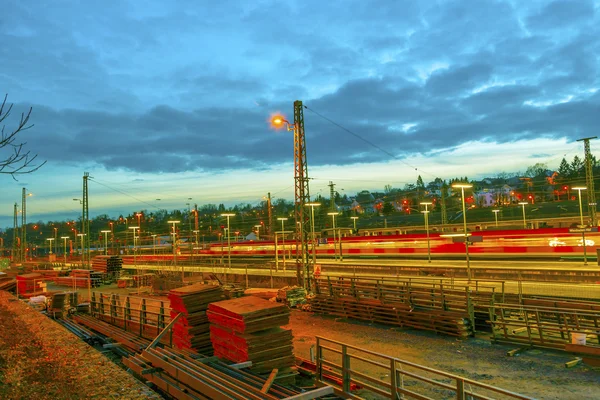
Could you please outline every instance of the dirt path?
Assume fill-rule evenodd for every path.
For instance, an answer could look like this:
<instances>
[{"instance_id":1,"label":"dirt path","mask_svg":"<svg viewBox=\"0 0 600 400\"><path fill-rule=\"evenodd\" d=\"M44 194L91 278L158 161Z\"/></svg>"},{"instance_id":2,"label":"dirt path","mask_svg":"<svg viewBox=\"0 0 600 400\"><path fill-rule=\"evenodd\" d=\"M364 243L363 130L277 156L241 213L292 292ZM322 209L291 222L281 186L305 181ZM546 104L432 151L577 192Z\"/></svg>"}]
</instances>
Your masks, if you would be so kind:
<instances>
[{"instance_id":1,"label":"dirt path","mask_svg":"<svg viewBox=\"0 0 600 400\"><path fill-rule=\"evenodd\" d=\"M0 399L34 399L39 400L50 399L54 400L65 399L140 399L159 398L140 382L124 371L120 369L102 354L38 311L34 310L5 292L0 291Z\"/></svg>"},{"instance_id":2,"label":"dirt path","mask_svg":"<svg viewBox=\"0 0 600 400\"><path fill-rule=\"evenodd\" d=\"M506 351L519 347L494 344L485 336L463 340L423 331L394 329L384 326L344 320L293 310L289 327L293 330L296 355L305 358L309 358L310 347L316 343L315 336L320 336L458 375L539 399L573 400L600 399L600 368L593 368L582 365L569 369L565 369L564 362L574 360L574 356L564 352L545 350L530 350L517 357L506 357Z\"/></svg>"}]
</instances>

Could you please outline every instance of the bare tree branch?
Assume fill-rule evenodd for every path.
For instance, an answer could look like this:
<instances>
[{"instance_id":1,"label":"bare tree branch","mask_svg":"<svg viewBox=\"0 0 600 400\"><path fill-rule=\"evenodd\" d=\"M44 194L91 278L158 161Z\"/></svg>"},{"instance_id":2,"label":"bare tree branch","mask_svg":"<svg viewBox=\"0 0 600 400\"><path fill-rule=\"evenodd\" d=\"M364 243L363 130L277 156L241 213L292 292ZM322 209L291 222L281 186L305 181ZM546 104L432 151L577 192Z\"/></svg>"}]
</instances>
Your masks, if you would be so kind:
<instances>
[{"instance_id":1,"label":"bare tree branch","mask_svg":"<svg viewBox=\"0 0 600 400\"><path fill-rule=\"evenodd\" d=\"M5 148L10 150L10 154L4 159L0 161L0 174L9 174L16 180L16 175L28 174L36 171L42 167L46 161L36 165L37 154L33 155L23 147L28 143L26 142L15 142L19 133L29 129L35 125L28 123L32 112L31 106L27 113L22 113L20 120L15 129L11 130L5 131L6 126L2 123L10 116L14 104L7 104L7 99L8 95L6 94L0 106L0 123L2 126L0 129L0 150Z\"/></svg>"}]
</instances>

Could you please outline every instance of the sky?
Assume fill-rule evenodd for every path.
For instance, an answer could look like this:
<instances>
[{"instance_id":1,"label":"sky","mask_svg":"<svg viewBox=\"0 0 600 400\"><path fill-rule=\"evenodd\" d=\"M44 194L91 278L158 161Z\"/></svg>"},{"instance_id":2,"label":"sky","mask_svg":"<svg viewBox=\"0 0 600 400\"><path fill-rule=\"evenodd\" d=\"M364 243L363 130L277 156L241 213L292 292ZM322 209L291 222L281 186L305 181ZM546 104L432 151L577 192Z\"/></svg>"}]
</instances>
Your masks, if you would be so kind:
<instances>
[{"instance_id":1,"label":"sky","mask_svg":"<svg viewBox=\"0 0 600 400\"><path fill-rule=\"evenodd\" d=\"M187 205L257 203L266 197L294 199L293 133L270 128L269 118L279 112L293 122L293 101L303 100L310 195L329 194L328 182L335 182L337 191L351 195L362 189L381 190L387 184L398 189L422 176L425 182L462 176L475 178L525 170L537 162L556 169L563 157L583 156L583 145L575 140L600 133L600 0L514 1L475 0L471 1L335 1L204 1L106 0L101 2L66 0L7 1L0 16L0 90L14 106L11 116L4 122L6 132L15 125L15 118L32 107L32 128L18 136L29 151L47 164L32 174L18 176L0 175L0 227L12 226L14 202L21 204L22 187L26 187L28 221L74 219L80 214L83 174L89 171L89 215L107 214L112 217L139 210L186 209ZM7 147L0 149L0 160L9 155Z\"/></svg>"}]
</instances>

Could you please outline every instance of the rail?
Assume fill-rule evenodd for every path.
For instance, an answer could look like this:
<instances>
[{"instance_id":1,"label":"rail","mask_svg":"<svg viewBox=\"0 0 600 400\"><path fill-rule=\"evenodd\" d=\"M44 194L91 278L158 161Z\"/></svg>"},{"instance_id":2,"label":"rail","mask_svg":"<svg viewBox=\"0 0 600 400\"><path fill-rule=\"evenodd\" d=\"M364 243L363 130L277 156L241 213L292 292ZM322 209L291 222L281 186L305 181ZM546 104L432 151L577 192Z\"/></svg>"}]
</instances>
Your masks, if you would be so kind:
<instances>
[{"instance_id":1,"label":"rail","mask_svg":"<svg viewBox=\"0 0 600 400\"><path fill-rule=\"evenodd\" d=\"M342 384L336 387L337 391L353 399L364 399L351 391L351 387L361 387L361 395L372 394L390 399L411 398L422 400L432 400L442 398L452 398L460 400L523 399L532 399L527 396L489 385L473 380L357 347L317 336L316 351L317 373L316 377L319 383L325 383L324 375L335 376Z\"/></svg>"}]
</instances>

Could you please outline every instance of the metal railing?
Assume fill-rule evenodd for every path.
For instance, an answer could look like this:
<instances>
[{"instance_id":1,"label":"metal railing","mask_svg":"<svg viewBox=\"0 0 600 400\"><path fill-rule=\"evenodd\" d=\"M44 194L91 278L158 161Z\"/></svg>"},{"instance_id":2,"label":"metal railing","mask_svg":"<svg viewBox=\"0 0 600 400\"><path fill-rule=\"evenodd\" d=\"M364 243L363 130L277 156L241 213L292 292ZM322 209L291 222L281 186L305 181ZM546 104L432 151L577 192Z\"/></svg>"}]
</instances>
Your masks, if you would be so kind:
<instances>
[{"instance_id":1,"label":"metal railing","mask_svg":"<svg viewBox=\"0 0 600 400\"><path fill-rule=\"evenodd\" d=\"M532 399L530 397L459 376L343 343L317 336L316 348L317 382L331 384L331 379L327 379L324 375L337 378L337 390L350 398L357 399L364 398L356 393L352 393L351 388L360 388L360 395L373 394L392 399L408 399L431 400L443 398L448 399L452 398L460 400L521 399Z\"/></svg>"}]
</instances>

